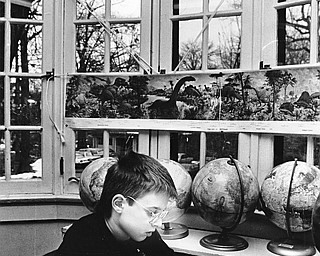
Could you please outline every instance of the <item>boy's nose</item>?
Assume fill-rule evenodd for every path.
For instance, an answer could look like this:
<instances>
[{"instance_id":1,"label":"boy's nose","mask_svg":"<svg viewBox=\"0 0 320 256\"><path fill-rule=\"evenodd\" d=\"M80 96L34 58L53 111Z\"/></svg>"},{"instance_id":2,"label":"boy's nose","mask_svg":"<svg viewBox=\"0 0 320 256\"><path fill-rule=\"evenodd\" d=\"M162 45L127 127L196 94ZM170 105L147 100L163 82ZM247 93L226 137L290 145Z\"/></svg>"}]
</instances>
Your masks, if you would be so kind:
<instances>
[{"instance_id":1,"label":"boy's nose","mask_svg":"<svg viewBox=\"0 0 320 256\"><path fill-rule=\"evenodd\" d=\"M152 226L160 228L162 227L162 219L160 218L158 218L150 224L152 224Z\"/></svg>"}]
</instances>

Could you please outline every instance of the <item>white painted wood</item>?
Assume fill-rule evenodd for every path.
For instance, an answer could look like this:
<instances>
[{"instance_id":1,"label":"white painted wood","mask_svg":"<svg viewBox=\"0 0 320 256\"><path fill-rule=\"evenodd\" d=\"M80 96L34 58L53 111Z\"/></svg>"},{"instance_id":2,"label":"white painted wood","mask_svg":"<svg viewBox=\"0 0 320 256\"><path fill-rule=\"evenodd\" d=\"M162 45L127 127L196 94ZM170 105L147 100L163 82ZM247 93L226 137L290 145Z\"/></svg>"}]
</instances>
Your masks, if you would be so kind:
<instances>
[{"instance_id":1,"label":"white painted wood","mask_svg":"<svg viewBox=\"0 0 320 256\"><path fill-rule=\"evenodd\" d=\"M103 156L105 157L109 157L109 145L110 135L108 131L103 131Z\"/></svg>"},{"instance_id":2,"label":"white painted wood","mask_svg":"<svg viewBox=\"0 0 320 256\"><path fill-rule=\"evenodd\" d=\"M151 130L150 133L150 142L149 155L155 158L158 158L158 134L156 130Z\"/></svg>"},{"instance_id":3,"label":"white painted wood","mask_svg":"<svg viewBox=\"0 0 320 256\"><path fill-rule=\"evenodd\" d=\"M251 134L250 138L250 142L249 165L251 169L256 177L258 176L258 171L259 155L260 151L259 150L259 143L260 135L258 134Z\"/></svg>"},{"instance_id":4,"label":"white painted wood","mask_svg":"<svg viewBox=\"0 0 320 256\"><path fill-rule=\"evenodd\" d=\"M164 131L159 131L158 134L158 154L157 158L170 159L170 132Z\"/></svg>"},{"instance_id":5,"label":"white painted wood","mask_svg":"<svg viewBox=\"0 0 320 256\"><path fill-rule=\"evenodd\" d=\"M141 131L139 132L138 143L138 152L140 153L149 155L150 144L149 141L149 131Z\"/></svg>"},{"instance_id":6,"label":"white painted wood","mask_svg":"<svg viewBox=\"0 0 320 256\"><path fill-rule=\"evenodd\" d=\"M206 142L207 138L206 137L206 133L202 132L200 134L200 151L199 168L201 168L206 164L205 160L206 154Z\"/></svg>"},{"instance_id":7,"label":"white painted wood","mask_svg":"<svg viewBox=\"0 0 320 256\"><path fill-rule=\"evenodd\" d=\"M70 128L77 129L100 129L133 130L153 130L176 131L216 132L241 132L252 133L275 134L294 134L307 135L320 136L320 122L300 121L240 121L194 120L170 120L170 121L162 119L127 119L95 118L66 118L66 123Z\"/></svg>"},{"instance_id":8,"label":"white painted wood","mask_svg":"<svg viewBox=\"0 0 320 256\"><path fill-rule=\"evenodd\" d=\"M245 164L250 165L250 159L251 145L250 140L251 136L250 133L244 133L240 132L238 136L238 160L244 163Z\"/></svg>"},{"instance_id":9,"label":"white painted wood","mask_svg":"<svg viewBox=\"0 0 320 256\"><path fill-rule=\"evenodd\" d=\"M263 181L267 174L271 171L274 166L274 140L272 135L268 134L262 134L260 137L259 144L256 150L260 151L259 152L259 155L257 169L257 176L259 184L261 185Z\"/></svg>"},{"instance_id":10,"label":"white painted wood","mask_svg":"<svg viewBox=\"0 0 320 256\"><path fill-rule=\"evenodd\" d=\"M306 162L309 164L314 165L314 148L315 150L314 143L314 137L310 136L308 136L307 139L307 149L306 156L307 154Z\"/></svg>"}]
</instances>

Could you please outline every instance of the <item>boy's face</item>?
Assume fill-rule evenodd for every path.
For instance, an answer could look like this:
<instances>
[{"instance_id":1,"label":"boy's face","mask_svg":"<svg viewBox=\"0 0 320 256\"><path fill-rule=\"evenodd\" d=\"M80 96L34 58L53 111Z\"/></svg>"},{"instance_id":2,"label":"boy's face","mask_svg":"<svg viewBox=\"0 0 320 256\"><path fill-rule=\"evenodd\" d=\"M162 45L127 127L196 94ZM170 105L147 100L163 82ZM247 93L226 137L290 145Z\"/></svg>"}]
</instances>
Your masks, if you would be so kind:
<instances>
[{"instance_id":1,"label":"boy's face","mask_svg":"<svg viewBox=\"0 0 320 256\"><path fill-rule=\"evenodd\" d=\"M137 200L132 202L134 204L129 205L130 198L126 199L123 206L123 210L120 216L119 221L119 225L122 231L128 235L132 239L138 242L143 240L152 235L156 228L162 225L162 218L157 218L153 220L152 214L157 214L161 212L166 209L169 200L169 196L165 194L153 193L148 193L142 197L133 199Z\"/></svg>"}]
</instances>

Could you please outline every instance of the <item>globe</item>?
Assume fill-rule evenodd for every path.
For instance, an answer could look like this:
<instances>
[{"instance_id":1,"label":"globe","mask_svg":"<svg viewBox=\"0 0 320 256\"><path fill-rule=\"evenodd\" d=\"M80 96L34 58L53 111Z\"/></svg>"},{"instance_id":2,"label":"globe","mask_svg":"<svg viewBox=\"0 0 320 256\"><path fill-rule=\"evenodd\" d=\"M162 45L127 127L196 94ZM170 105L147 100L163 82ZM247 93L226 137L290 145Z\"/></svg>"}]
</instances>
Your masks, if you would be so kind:
<instances>
[{"instance_id":1,"label":"globe","mask_svg":"<svg viewBox=\"0 0 320 256\"><path fill-rule=\"evenodd\" d=\"M312 211L320 191L320 170L316 167L300 161L289 161L274 167L265 178L261 187L261 196L263 209L270 221L280 228L287 230L286 221L286 211L290 210L290 231L295 232L303 232L311 229L311 221ZM292 174L295 163L296 162L293 179L292 180L289 209L287 209L288 193Z\"/></svg>"},{"instance_id":2,"label":"globe","mask_svg":"<svg viewBox=\"0 0 320 256\"><path fill-rule=\"evenodd\" d=\"M191 191L192 179L190 175L186 169L180 164L172 160L168 159L157 159L168 171L171 176L176 188L177 192L177 199L170 199L167 208L169 212L163 221L164 225L162 229L158 231L164 239L175 239L184 237L188 235L188 229L184 226L180 224L172 223L171 222L181 217L190 206L191 202Z\"/></svg>"},{"instance_id":3,"label":"globe","mask_svg":"<svg viewBox=\"0 0 320 256\"><path fill-rule=\"evenodd\" d=\"M320 252L320 195L319 195L315 203L312 214L312 229L313 239L316 247L319 252Z\"/></svg>"},{"instance_id":4,"label":"globe","mask_svg":"<svg viewBox=\"0 0 320 256\"><path fill-rule=\"evenodd\" d=\"M176 200L169 200L167 208L169 212L167 216L165 217L164 222L170 222L175 220L182 216L189 207L191 203L191 190L192 180L190 175L182 165L172 160L168 159L157 159L168 171L175 185L178 195Z\"/></svg>"},{"instance_id":5,"label":"globe","mask_svg":"<svg viewBox=\"0 0 320 256\"><path fill-rule=\"evenodd\" d=\"M249 216L253 214L257 204L259 196L259 183L249 167L245 164L231 157L229 158L221 158L210 161L201 168L194 178L191 191L192 200L200 216L206 221L214 225L218 226L223 229L221 234L212 234L201 239L200 244L206 248L225 251L235 251L244 249L248 247L248 243L242 238L229 233L239 224L243 223Z\"/></svg>"},{"instance_id":6,"label":"globe","mask_svg":"<svg viewBox=\"0 0 320 256\"><path fill-rule=\"evenodd\" d=\"M195 177L192 186L192 200L200 215L203 219L210 223L223 228L227 228L234 225L240 210L241 200L241 191L239 177L235 165L233 165L229 158L219 158L211 161L201 168ZM250 214L254 212L259 196L259 186L256 178L249 167L240 161L234 160L238 166L243 183L244 205L242 216L239 224L245 221Z\"/></svg>"},{"instance_id":7,"label":"globe","mask_svg":"<svg viewBox=\"0 0 320 256\"><path fill-rule=\"evenodd\" d=\"M95 207L97 203L100 198L102 191L105 177L109 168L117 162L117 158L109 157L107 158L100 158L91 162L83 171L81 174L79 186L79 194L82 201L85 206L92 212L94 212Z\"/></svg>"}]
</instances>

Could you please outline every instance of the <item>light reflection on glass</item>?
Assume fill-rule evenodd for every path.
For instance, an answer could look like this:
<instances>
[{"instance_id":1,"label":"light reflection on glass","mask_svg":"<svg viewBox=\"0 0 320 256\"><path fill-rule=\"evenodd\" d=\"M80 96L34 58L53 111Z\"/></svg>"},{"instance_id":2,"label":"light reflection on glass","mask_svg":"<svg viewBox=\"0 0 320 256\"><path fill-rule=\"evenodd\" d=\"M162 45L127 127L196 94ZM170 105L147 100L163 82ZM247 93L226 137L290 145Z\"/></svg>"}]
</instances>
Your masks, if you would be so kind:
<instances>
[{"instance_id":1,"label":"light reflection on glass","mask_svg":"<svg viewBox=\"0 0 320 256\"><path fill-rule=\"evenodd\" d=\"M77 19L82 19L80 20L89 19L96 19L95 15L96 16L98 16L100 18L104 18L105 16L105 0L77 0L76 15Z\"/></svg>"},{"instance_id":2,"label":"light reflection on glass","mask_svg":"<svg viewBox=\"0 0 320 256\"><path fill-rule=\"evenodd\" d=\"M197 13L202 12L203 6L203 1L185 0L181 0L179 1L174 1L173 7L174 9L173 11L175 15L182 15L186 14Z\"/></svg>"},{"instance_id":3,"label":"light reflection on glass","mask_svg":"<svg viewBox=\"0 0 320 256\"><path fill-rule=\"evenodd\" d=\"M140 13L141 7L141 0L111 0L111 17L114 18L138 18L142 15Z\"/></svg>"},{"instance_id":4,"label":"light reflection on glass","mask_svg":"<svg viewBox=\"0 0 320 256\"><path fill-rule=\"evenodd\" d=\"M217 10L220 11L233 10L237 10L242 8L242 0L224 0L222 4ZM210 0L209 5L209 11L213 12L214 11L215 11L218 6L219 3L220 5L220 0Z\"/></svg>"},{"instance_id":5,"label":"light reflection on glass","mask_svg":"<svg viewBox=\"0 0 320 256\"><path fill-rule=\"evenodd\" d=\"M110 54L110 72L139 72L139 66L136 60L134 59L133 54L140 54L140 24L132 24L127 23L123 24L115 24L111 26L113 33L111 37Z\"/></svg>"},{"instance_id":6,"label":"light reflection on glass","mask_svg":"<svg viewBox=\"0 0 320 256\"><path fill-rule=\"evenodd\" d=\"M178 41L179 53L179 63L183 59L180 65L179 70L197 70L201 69L202 63L202 38L201 36L196 40L197 37L202 28L202 20L191 20L185 21L174 22L174 25L178 23L179 27L179 31L178 33L179 37Z\"/></svg>"},{"instance_id":7,"label":"light reflection on glass","mask_svg":"<svg viewBox=\"0 0 320 256\"><path fill-rule=\"evenodd\" d=\"M212 19L209 25L209 32L208 55L208 69L234 69L240 67L241 33L241 17L228 17L226 18L222 18Z\"/></svg>"}]
</instances>

